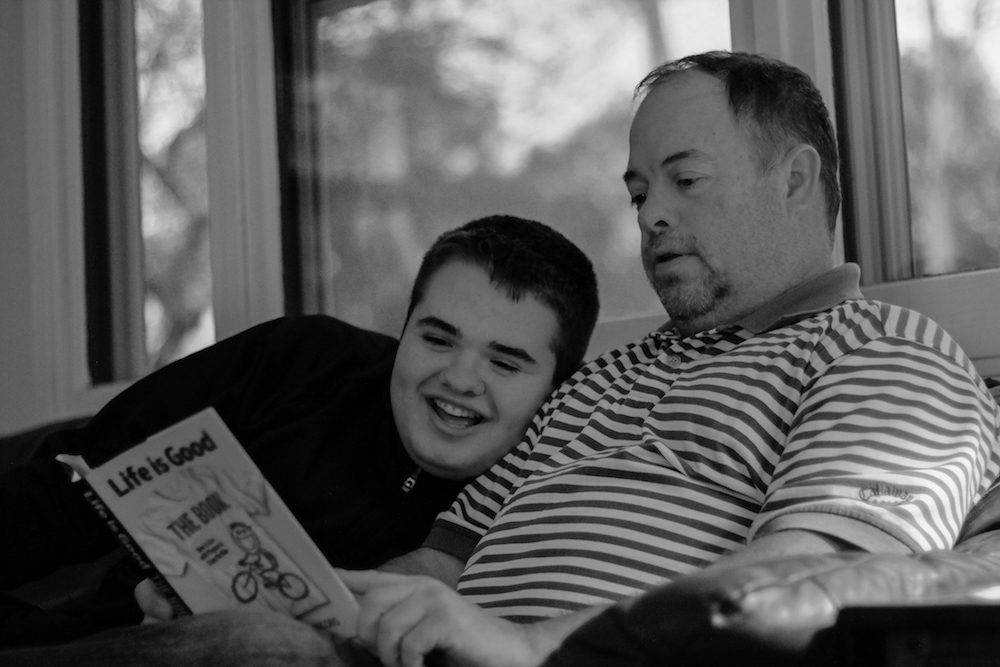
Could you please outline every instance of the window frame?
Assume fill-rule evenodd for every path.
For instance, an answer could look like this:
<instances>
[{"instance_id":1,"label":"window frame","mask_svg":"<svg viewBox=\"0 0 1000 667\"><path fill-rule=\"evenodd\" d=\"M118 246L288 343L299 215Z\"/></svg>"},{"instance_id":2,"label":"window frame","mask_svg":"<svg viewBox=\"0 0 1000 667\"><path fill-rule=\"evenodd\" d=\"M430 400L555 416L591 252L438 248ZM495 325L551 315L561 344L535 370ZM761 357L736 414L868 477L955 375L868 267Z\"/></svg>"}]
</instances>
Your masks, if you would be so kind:
<instances>
[{"instance_id":1,"label":"window frame","mask_svg":"<svg viewBox=\"0 0 1000 667\"><path fill-rule=\"evenodd\" d=\"M894 4L891 0L829 0L830 21L833 32L834 62L839 63L835 74L847 94L837 99L838 131L841 143L846 256L859 264L868 283L861 288L866 297L910 308L924 314L943 326L972 360L980 374L988 376L1000 375L1000 315L995 294L1000 284L1000 268L913 279L912 243L910 239L909 201L906 154Z\"/></svg>"},{"instance_id":2,"label":"window frame","mask_svg":"<svg viewBox=\"0 0 1000 667\"><path fill-rule=\"evenodd\" d=\"M134 3L89 2L81 0L77 3L80 47L80 86L83 198L84 281L88 333L87 338L88 370L92 384L106 384L120 378L136 378L148 372L144 325L144 271L142 231L139 224L123 224L123 220L141 221L140 164L138 145L138 89L135 53Z\"/></svg>"},{"instance_id":3,"label":"window frame","mask_svg":"<svg viewBox=\"0 0 1000 667\"><path fill-rule=\"evenodd\" d=\"M130 383L93 384L88 366L83 215L83 181L80 66L77 4L61 0L34 0L23 5L25 79L27 204L29 255L31 359L20 372L33 397L31 414L9 417L13 428L40 420L93 412ZM220 339L284 313L281 258L273 49L269 0L209 0L204 6L206 77L206 118L207 166L210 196L210 234L216 337Z\"/></svg>"}]
</instances>

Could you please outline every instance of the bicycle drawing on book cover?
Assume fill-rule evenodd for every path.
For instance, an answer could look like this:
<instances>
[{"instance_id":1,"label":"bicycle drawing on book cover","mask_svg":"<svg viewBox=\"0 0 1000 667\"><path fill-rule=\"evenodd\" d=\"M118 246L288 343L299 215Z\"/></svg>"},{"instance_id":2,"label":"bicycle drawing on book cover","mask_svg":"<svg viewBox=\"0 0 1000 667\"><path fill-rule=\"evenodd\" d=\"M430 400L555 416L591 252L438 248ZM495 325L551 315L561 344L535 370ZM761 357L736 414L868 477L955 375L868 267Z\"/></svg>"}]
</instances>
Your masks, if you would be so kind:
<instances>
[{"instance_id":1,"label":"bicycle drawing on book cover","mask_svg":"<svg viewBox=\"0 0 1000 667\"><path fill-rule=\"evenodd\" d=\"M261 581L265 589L275 589L283 596L293 601L305 599L309 592L308 586L302 578L292 572L279 572L278 567L278 560L275 555L261 547L260 539L249 525L237 522L230 525L230 533L233 540L246 554L237 562L243 569L235 575L232 581L232 592L241 603L249 603L257 597Z\"/></svg>"}]
</instances>

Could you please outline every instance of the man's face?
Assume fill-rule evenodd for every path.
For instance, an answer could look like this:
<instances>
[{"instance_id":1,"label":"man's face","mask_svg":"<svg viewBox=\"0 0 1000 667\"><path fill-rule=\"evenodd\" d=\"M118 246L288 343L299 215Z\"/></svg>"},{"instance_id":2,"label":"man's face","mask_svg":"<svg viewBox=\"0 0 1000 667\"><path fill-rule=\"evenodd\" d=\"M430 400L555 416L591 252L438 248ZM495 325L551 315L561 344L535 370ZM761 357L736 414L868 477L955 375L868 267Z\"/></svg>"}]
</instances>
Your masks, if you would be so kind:
<instances>
[{"instance_id":1,"label":"man's face","mask_svg":"<svg viewBox=\"0 0 1000 667\"><path fill-rule=\"evenodd\" d=\"M427 281L423 298L414 309L402 334L391 377L390 393L394 418L405 449L420 467L442 478L463 479L478 475L515 446L521 439L534 414L551 391L556 362L552 347L559 327L554 312L533 296L525 295L519 302L511 301L506 292L492 284L486 271L472 264L457 260L446 263Z\"/></svg>"},{"instance_id":2,"label":"man's face","mask_svg":"<svg viewBox=\"0 0 1000 667\"><path fill-rule=\"evenodd\" d=\"M652 89L640 105L631 127L629 161L624 180L637 211L642 234L642 260L648 277L675 326L685 335L733 322L795 284L782 262L793 263L797 231L789 224L778 168L762 176L749 142L730 114L722 82L699 71L682 73Z\"/></svg>"}]
</instances>

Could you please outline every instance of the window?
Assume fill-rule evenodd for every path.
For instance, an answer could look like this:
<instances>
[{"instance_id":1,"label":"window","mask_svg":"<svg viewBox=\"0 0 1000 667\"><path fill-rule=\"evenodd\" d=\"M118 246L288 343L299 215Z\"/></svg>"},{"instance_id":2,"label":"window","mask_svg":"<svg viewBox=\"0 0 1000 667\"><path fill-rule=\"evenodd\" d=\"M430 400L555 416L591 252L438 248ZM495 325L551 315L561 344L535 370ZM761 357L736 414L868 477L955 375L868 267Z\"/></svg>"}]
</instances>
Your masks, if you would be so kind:
<instances>
[{"instance_id":1,"label":"window","mask_svg":"<svg viewBox=\"0 0 1000 667\"><path fill-rule=\"evenodd\" d=\"M602 321L663 313L654 293L648 289L638 255L639 231L620 178L626 164L633 86L658 62L690 52L731 47L727 0L565 0L560 2L459 0L367 1L300 0L274 3L276 35L291 35L284 47L285 120L278 125L292 127L286 152L286 200L295 202L287 217L295 220L292 265L301 266L298 309L325 313L397 336L400 332L411 282L423 253L437 235L468 220L497 212L545 220L581 246L594 261L601 287Z\"/></svg>"},{"instance_id":2,"label":"window","mask_svg":"<svg viewBox=\"0 0 1000 667\"><path fill-rule=\"evenodd\" d=\"M95 383L87 342L93 319L87 311L84 208L95 172L84 158L82 146L95 141L83 112L82 97L92 89L82 80L89 51L80 46L92 1L34 0L12 4L11 20L0 24L0 39L8 56L0 71L12 84L12 108L20 108L3 130L4 138L13 137L10 156L23 170L23 175L2 177L2 194L15 213L4 219L5 238L15 239L18 260L1 268L11 313L1 327L6 341L20 341L5 357L4 382L0 384L0 422L8 431L58 417L93 413L127 383L123 381ZM208 214L213 318L218 339L283 313L281 250L273 44L269 0L214 0L202 4L205 86L205 177L211 196ZM115 136L128 134L121 123L107 126ZM115 85L139 80L110 75ZM135 313L145 316L142 299ZM137 339L141 351L145 337L140 333Z\"/></svg>"},{"instance_id":3,"label":"window","mask_svg":"<svg viewBox=\"0 0 1000 667\"><path fill-rule=\"evenodd\" d=\"M1000 6L996 0L907 0L868 2L833 0L830 5L837 84L837 117L844 161L846 255L861 264L866 295L914 308L939 321L964 347L983 374L1000 374L1000 355L995 334L1000 323L995 294L1000 284L1000 176L996 158L1000 148Z\"/></svg>"},{"instance_id":4,"label":"window","mask_svg":"<svg viewBox=\"0 0 1000 667\"><path fill-rule=\"evenodd\" d=\"M134 378L214 341L208 225L205 124L205 71L202 44L203 22L201 0L141 0L97 3L84 0L80 5L81 80L83 137L88 350L91 379L96 383Z\"/></svg>"},{"instance_id":5,"label":"window","mask_svg":"<svg viewBox=\"0 0 1000 667\"><path fill-rule=\"evenodd\" d=\"M913 275L929 276L1000 267L1000 45L1000 2L977 0L896 0L896 17L910 204L910 234L913 245Z\"/></svg>"}]
</instances>

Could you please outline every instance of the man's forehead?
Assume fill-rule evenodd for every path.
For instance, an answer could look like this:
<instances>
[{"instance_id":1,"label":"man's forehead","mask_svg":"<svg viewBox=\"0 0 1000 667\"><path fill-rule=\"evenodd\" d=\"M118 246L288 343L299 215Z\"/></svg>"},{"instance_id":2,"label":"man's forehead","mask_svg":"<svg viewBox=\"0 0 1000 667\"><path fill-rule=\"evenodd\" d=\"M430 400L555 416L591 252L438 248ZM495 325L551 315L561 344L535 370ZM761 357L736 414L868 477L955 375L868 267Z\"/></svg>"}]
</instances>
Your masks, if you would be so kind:
<instances>
[{"instance_id":1,"label":"man's forehead","mask_svg":"<svg viewBox=\"0 0 1000 667\"><path fill-rule=\"evenodd\" d=\"M704 120L707 113L714 123L725 117L732 118L727 101L724 83L705 73L694 71L684 71L651 87L640 102L632 124L633 132L637 125L646 124L659 120L665 123L675 123L687 120Z\"/></svg>"},{"instance_id":2,"label":"man's forehead","mask_svg":"<svg viewBox=\"0 0 1000 667\"><path fill-rule=\"evenodd\" d=\"M737 139L744 144L745 139L732 114L726 97L724 84L716 78L701 72L686 71L653 87L641 102L630 128L630 165L636 153L646 158L653 157L657 162L685 158L711 158L722 143Z\"/></svg>"}]
</instances>

